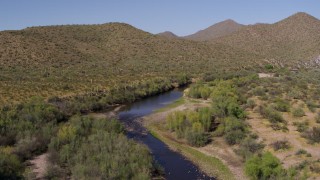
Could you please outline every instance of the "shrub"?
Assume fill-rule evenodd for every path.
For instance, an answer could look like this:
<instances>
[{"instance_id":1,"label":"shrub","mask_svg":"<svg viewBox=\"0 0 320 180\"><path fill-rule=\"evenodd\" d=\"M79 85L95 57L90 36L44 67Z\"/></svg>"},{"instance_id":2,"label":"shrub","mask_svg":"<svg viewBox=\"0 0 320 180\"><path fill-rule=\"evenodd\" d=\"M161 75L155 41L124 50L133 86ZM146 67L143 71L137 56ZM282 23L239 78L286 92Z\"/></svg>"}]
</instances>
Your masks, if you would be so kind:
<instances>
[{"instance_id":1,"label":"shrub","mask_svg":"<svg viewBox=\"0 0 320 180\"><path fill-rule=\"evenodd\" d=\"M276 179L283 175L285 171L281 165L281 162L274 156L269 152L267 152L259 156L254 156L246 161L245 166L245 172L250 178L255 180L262 179Z\"/></svg>"},{"instance_id":2,"label":"shrub","mask_svg":"<svg viewBox=\"0 0 320 180\"><path fill-rule=\"evenodd\" d=\"M271 145L275 151L281 150L285 150L290 148L290 145L288 141L286 140L278 140L280 141L276 141L271 144Z\"/></svg>"},{"instance_id":3,"label":"shrub","mask_svg":"<svg viewBox=\"0 0 320 180\"><path fill-rule=\"evenodd\" d=\"M292 111L292 115L295 117L301 117L305 116L305 113L302 108L294 108Z\"/></svg>"},{"instance_id":4,"label":"shrub","mask_svg":"<svg viewBox=\"0 0 320 180\"><path fill-rule=\"evenodd\" d=\"M211 112L209 108L202 108L197 111L189 111L187 112L179 111L172 113L167 116L167 126L171 131L175 132L178 138L186 138L186 139L190 145L199 147L204 145L208 142L209 138L207 132L210 130L212 121L212 117Z\"/></svg>"},{"instance_id":5,"label":"shrub","mask_svg":"<svg viewBox=\"0 0 320 180\"><path fill-rule=\"evenodd\" d=\"M315 118L316 122L319 123L320 123L320 113L319 111Z\"/></svg>"},{"instance_id":6,"label":"shrub","mask_svg":"<svg viewBox=\"0 0 320 180\"><path fill-rule=\"evenodd\" d=\"M24 139L20 139L16 145L14 152L16 154L23 159L27 159L31 158L32 154L36 151L39 151L39 147L41 147L41 146L37 140L36 138L32 137L25 137Z\"/></svg>"},{"instance_id":7,"label":"shrub","mask_svg":"<svg viewBox=\"0 0 320 180\"><path fill-rule=\"evenodd\" d=\"M190 86L190 87L187 95L192 98L200 98L205 99L209 98L211 93L211 89L207 86L201 83L196 84Z\"/></svg>"},{"instance_id":8,"label":"shrub","mask_svg":"<svg viewBox=\"0 0 320 180\"><path fill-rule=\"evenodd\" d=\"M239 147L236 151L237 154L241 156L245 160L251 157L255 154L260 152L264 147L265 146L261 143L258 143L255 139L251 137L247 137L241 142Z\"/></svg>"},{"instance_id":9,"label":"shrub","mask_svg":"<svg viewBox=\"0 0 320 180\"><path fill-rule=\"evenodd\" d=\"M290 129L288 129L286 124L284 123L273 123L269 126L274 130L276 131L283 130L281 131L286 132Z\"/></svg>"},{"instance_id":10,"label":"shrub","mask_svg":"<svg viewBox=\"0 0 320 180\"><path fill-rule=\"evenodd\" d=\"M216 136L220 136L224 135L225 139L228 144L233 145L241 142L246 136L247 131L246 126L243 122L243 121L232 116L230 117L224 118L221 123L213 134Z\"/></svg>"},{"instance_id":11,"label":"shrub","mask_svg":"<svg viewBox=\"0 0 320 180\"><path fill-rule=\"evenodd\" d=\"M222 123L218 125L218 126L212 134L213 136L220 137L224 135L225 133L225 125Z\"/></svg>"},{"instance_id":12,"label":"shrub","mask_svg":"<svg viewBox=\"0 0 320 180\"><path fill-rule=\"evenodd\" d=\"M18 157L15 155L2 152L0 152L0 179L22 179L23 167L23 166Z\"/></svg>"},{"instance_id":13,"label":"shrub","mask_svg":"<svg viewBox=\"0 0 320 180\"><path fill-rule=\"evenodd\" d=\"M203 132L198 132L194 130L187 130L185 135L187 140L190 145L198 147L204 146L208 141L209 140L208 135Z\"/></svg>"},{"instance_id":14,"label":"shrub","mask_svg":"<svg viewBox=\"0 0 320 180\"><path fill-rule=\"evenodd\" d=\"M244 118L246 115L244 111L240 106L239 100L240 102L239 96L237 90L232 82L233 81L217 81L215 86L212 91L211 98L212 96L212 106L213 114L217 117L223 118L229 116L234 116L238 118Z\"/></svg>"},{"instance_id":15,"label":"shrub","mask_svg":"<svg viewBox=\"0 0 320 180\"><path fill-rule=\"evenodd\" d=\"M303 136L308 139L311 143L320 143L320 127L313 127L312 129L305 132Z\"/></svg>"},{"instance_id":16,"label":"shrub","mask_svg":"<svg viewBox=\"0 0 320 180\"><path fill-rule=\"evenodd\" d=\"M176 132L178 136L183 136L184 131L186 128L186 126L187 122L185 113L184 113L181 111L177 111L172 113L167 116L167 128L168 126L169 130L174 131Z\"/></svg>"},{"instance_id":17,"label":"shrub","mask_svg":"<svg viewBox=\"0 0 320 180\"><path fill-rule=\"evenodd\" d=\"M308 128L309 127L309 123L306 121L304 122L294 122L293 125L295 125L297 127L297 131L300 132L305 132Z\"/></svg>"},{"instance_id":18,"label":"shrub","mask_svg":"<svg viewBox=\"0 0 320 180\"><path fill-rule=\"evenodd\" d=\"M266 64L265 67L265 69L270 70L271 70L275 67L271 64Z\"/></svg>"},{"instance_id":19,"label":"shrub","mask_svg":"<svg viewBox=\"0 0 320 180\"><path fill-rule=\"evenodd\" d=\"M58 132L59 136L52 138L49 148L50 155L49 158L51 165L47 174L47 178L55 178L64 179L68 177L72 179L150 179L154 169L152 157L146 147L132 140L128 140L126 136L123 133L123 127L117 120L95 119L87 117L74 116L68 123L63 126L61 126ZM61 143L58 139L64 140Z\"/></svg>"},{"instance_id":20,"label":"shrub","mask_svg":"<svg viewBox=\"0 0 320 180\"><path fill-rule=\"evenodd\" d=\"M274 109L272 108L274 107L268 106L269 107L260 106L260 114L264 117L266 118L272 123L285 122L281 114Z\"/></svg>"},{"instance_id":21,"label":"shrub","mask_svg":"<svg viewBox=\"0 0 320 180\"><path fill-rule=\"evenodd\" d=\"M231 131L226 133L225 138L226 142L230 145L233 145L241 142L246 136L245 132L244 132L240 130L234 130L236 131Z\"/></svg>"},{"instance_id":22,"label":"shrub","mask_svg":"<svg viewBox=\"0 0 320 180\"><path fill-rule=\"evenodd\" d=\"M294 99L302 99L303 97L303 93L299 90L295 88L296 89L291 90L288 94L288 96Z\"/></svg>"},{"instance_id":23,"label":"shrub","mask_svg":"<svg viewBox=\"0 0 320 180\"><path fill-rule=\"evenodd\" d=\"M284 112L288 112L290 110L290 106L289 102L282 99L278 99L275 101L275 105L274 108L279 111Z\"/></svg>"},{"instance_id":24,"label":"shrub","mask_svg":"<svg viewBox=\"0 0 320 180\"><path fill-rule=\"evenodd\" d=\"M307 101L306 104L308 108L311 112L315 112L315 109L319 107L318 106L314 101Z\"/></svg>"},{"instance_id":25,"label":"shrub","mask_svg":"<svg viewBox=\"0 0 320 180\"><path fill-rule=\"evenodd\" d=\"M200 121L203 127L205 132L209 132L207 131L211 130L212 122L213 121L212 116L212 111L208 108L200 108L197 113Z\"/></svg>"},{"instance_id":26,"label":"shrub","mask_svg":"<svg viewBox=\"0 0 320 180\"><path fill-rule=\"evenodd\" d=\"M310 165L310 169L311 171L319 174L320 172L320 163L319 162L315 162Z\"/></svg>"},{"instance_id":27,"label":"shrub","mask_svg":"<svg viewBox=\"0 0 320 180\"><path fill-rule=\"evenodd\" d=\"M299 155L307 154L307 151L303 149L300 149L294 154Z\"/></svg>"},{"instance_id":28,"label":"shrub","mask_svg":"<svg viewBox=\"0 0 320 180\"><path fill-rule=\"evenodd\" d=\"M254 100L252 99L248 99L247 101L247 105L246 103L247 107L248 107L252 109L256 106L256 104Z\"/></svg>"},{"instance_id":29,"label":"shrub","mask_svg":"<svg viewBox=\"0 0 320 180\"><path fill-rule=\"evenodd\" d=\"M257 86L254 90L253 88L253 94L257 96L264 96L266 93L266 89L260 86L258 88Z\"/></svg>"}]
</instances>

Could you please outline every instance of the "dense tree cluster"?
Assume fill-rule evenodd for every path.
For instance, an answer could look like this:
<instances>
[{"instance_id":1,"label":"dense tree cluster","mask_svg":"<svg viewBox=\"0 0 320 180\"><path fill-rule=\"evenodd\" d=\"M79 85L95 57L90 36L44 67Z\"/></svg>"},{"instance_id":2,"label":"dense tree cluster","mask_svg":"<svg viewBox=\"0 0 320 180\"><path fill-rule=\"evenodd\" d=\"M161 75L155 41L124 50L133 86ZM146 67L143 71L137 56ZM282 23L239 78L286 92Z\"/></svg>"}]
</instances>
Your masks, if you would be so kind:
<instances>
[{"instance_id":1,"label":"dense tree cluster","mask_svg":"<svg viewBox=\"0 0 320 180\"><path fill-rule=\"evenodd\" d=\"M49 147L51 168L48 173L49 178L56 177L63 178L71 174L72 178L77 179L99 179L103 178L118 179L150 179L154 169L152 158L147 148L138 144L132 140L128 140L124 134L124 128L117 120L99 119L95 119L88 117L75 116L59 128L56 136L52 138Z\"/></svg>"}]
</instances>

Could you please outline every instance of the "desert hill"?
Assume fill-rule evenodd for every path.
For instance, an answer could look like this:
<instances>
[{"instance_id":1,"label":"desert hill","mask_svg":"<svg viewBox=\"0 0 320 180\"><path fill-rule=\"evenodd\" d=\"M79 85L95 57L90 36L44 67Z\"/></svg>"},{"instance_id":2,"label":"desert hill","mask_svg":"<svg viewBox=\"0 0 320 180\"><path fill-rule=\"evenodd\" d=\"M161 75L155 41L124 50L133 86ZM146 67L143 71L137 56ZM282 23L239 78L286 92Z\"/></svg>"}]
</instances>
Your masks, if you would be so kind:
<instances>
[{"instance_id":1,"label":"desert hill","mask_svg":"<svg viewBox=\"0 0 320 180\"><path fill-rule=\"evenodd\" d=\"M198 41L205 41L212 40L216 38L225 36L233 33L244 27L245 26L234 21L229 19L219 23L213 25L203 30L201 30L191 35L183 37L186 39Z\"/></svg>"}]
</instances>

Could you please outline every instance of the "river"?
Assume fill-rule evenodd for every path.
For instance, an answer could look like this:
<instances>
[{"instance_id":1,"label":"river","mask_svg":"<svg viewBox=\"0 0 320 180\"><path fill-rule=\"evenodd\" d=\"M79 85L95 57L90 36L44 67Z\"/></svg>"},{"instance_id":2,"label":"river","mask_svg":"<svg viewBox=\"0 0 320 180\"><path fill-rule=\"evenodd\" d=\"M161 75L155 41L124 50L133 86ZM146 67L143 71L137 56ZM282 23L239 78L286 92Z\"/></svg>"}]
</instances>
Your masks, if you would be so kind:
<instances>
[{"instance_id":1,"label":"river","mask_svg":"<svg viewBox=\"0 0 320 180\"><path fill-rule=\"evenodd\" d=\"M183 94L180 90L176 89L171 91L147 98L136 102L129 105L124 109L119 112L118 117L121 122L123 122L127 129L129 129L128 133L128 137L136 140L145 144L150 150L155 160L164 168L165 172L165 178L169 180L180 180L209 179L215 179L206 175L196 166L190 161L185 158L180 154L176 152L171 150L166 144L154 137L143 127L139 121L141 117L151 114L152 112L169 104L180 98Z\"/></svg>"}]
</instances>

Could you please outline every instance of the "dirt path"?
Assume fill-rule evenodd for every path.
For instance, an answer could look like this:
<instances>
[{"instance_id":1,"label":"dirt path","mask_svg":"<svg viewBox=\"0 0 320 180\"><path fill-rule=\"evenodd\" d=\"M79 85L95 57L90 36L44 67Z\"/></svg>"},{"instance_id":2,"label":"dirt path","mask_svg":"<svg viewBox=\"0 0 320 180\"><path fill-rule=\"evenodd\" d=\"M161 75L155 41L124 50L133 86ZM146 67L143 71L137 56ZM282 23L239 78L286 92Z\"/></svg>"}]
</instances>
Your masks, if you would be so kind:
<instances>
[{"instance_id":1,"label":"dirt path","mask_svg":"<svg viewBox=\"0 0 320 180\"><path fill-rule=\"evenodd\" d=\"M47 167L47 163L48 153L45 153L41 155L35 157L31 160L30 161L32 171L35 175L37 180L38 179L44 179L44 178L46 171Z\"/></svg>"}]
</instances>

